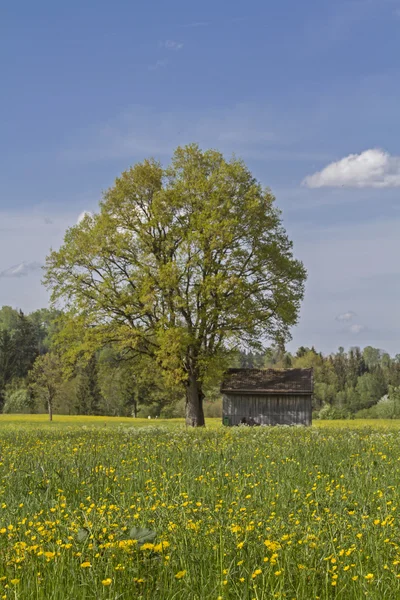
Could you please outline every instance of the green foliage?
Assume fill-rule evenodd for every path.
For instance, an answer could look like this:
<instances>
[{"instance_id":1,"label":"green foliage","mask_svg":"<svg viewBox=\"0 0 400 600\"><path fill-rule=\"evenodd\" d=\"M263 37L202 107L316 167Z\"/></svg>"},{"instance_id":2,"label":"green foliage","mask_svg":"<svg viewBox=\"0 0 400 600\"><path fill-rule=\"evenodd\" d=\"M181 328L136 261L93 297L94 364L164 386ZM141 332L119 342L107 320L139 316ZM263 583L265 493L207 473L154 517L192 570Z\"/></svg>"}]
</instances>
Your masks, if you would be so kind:
<instances>
[{"instance_id":1,"label":"green foliage","mask_svg":"<svg viewBox=\"0 0 400 600\"><path fill-rule=\"evenodd\" d=\"M38 354L42 354L48 352L52 345L56 333L59 329L59 323L62 312L58 310L44 308L35 311L29 314L28 317L34 328L36 337Z\"/></svg>"},{"instance_id":2,"label":"green foliage","mask_svg":"<svg viewBox=\"0 0 400 600\"><path fill-rule=\"evenodd\" d=\"M389 393L380 399L375 408L377 417L384 419L396 419L400 418L400 387L389 386Z\"/></svg>"},{"instance_id":3,"label":"green foliage","mask_svg":"<svg viewBox=\"0 0 400 600\"><path fill-rule=\"evenodd\" d=\"M38 340L35 328L32 322L20 311L18 315L18 320L13 335L13 340L15 348L15 356L16 360L15 367L16 377L25 377L32 366L38 354Z\"/></svg>"},{"instance_id":4,"label":"green foliage","mask_svg":"<svg viewBox=\"0 0 400 600\"><path fill-rule=\"evenodd\" d=\"M6 389L4 396L5 400L3 408L3 413L34 413L36 408L34 397L28 388L21 381L19 387L15 381L14 385L9 385Z\"/></svg>"},{"instance_id":5,"label":"green foliage","mask_svg":"<svg viewBox=\"0 0 400 600\"><path fill-rule=\"evenodd\" d=\"M18 318L19 314L18 311L9 306L3 306L0 310L0 330L6 330L10 332L16 329L18 324Z\"/></svg>"},{"instance_id":6,"label":"green foliage","mask_svg":"<svg viewBox=\"0 0 400 600\"><path fill-rule=\"evenodd\" d=\"M98 215L86 218L78 225L67 231L63 246L48 257L45 281L52 292L53 302L63 298L71 325L63 341L68 338L67 351L71 354L71 339L76 353L89 353L111 343L120 350L151 356L164 371L169 384L183 383L187 385L191 421L202 425L203 382L210 372L221 374L231 351L241 344L250 348L260 348L266 338L282 343L290 337L289 330L297 321L306 275L303 265L293 257L292 246L283 227L271 192L256 181L242 161L233 158L228 162L217 151L202 152L195 144L175 150L171 165L164 170L157 161L147 160L123 173L105 195Z\"/></svg>"},{"instance_id":7,"label":"green foliage","mask_svg":"<svg viewBox=\"0 0 400 600\"><path fill-rule=\"evenodd\" d=\"M44 402L47 408L50 420L52 420L53 409L56 398L63 383L63 375L62 364L59 356L54 353L49 353L38 356L29 374L29 388L35 397Z\"/></svg>"},{"instance_id":8,"label":"green foliage","mask_svg":"<svg viewBox=\"0 0 400 600\"><path fill-rule=\"evenodd\" d=\"M0 409L5 401L5 388L15 379L25 379L34 362L37 355L46 351L50 343L52 326L55 316L55 312L44 309L27 315L8 306L3 306L0 310Z\"/></svg>"},{"instance_id":9,"label":"green foliage","mask_svg":"<svg viewBox=\"0 0 400 600\"><path fill-rule=\"evenodd\" d=\"M0 408L2 408L5 400L4 396L6 387L16 375L17 371L17 358L15 344L10 333L7 329L2 329L0 332Z\"/></svg>"},{"instance_id":10,"label":"green foliage","mask_svg":"<svg viewBox=\"0 0 400 600\"><path fill-rule=\"evenodd\" d=\"M344 408L336 407L332 406L329 404L325 404L320 410L318 415L319 419L324 420L337 420L346 419L350 417L349 411Z\"/></svg>"},{"instance_id":11,"label":"green foliage","mask_svg":"<svg viewBox=\"0 0 400 600\"><path fill-rule=\"evenodd\" d=\"M99 358L99 383L103 400L101 406L104 414L114 414L132 416L158 416L169 407L181 399L184 394L180 385L170 383L164 376L162 371L156 363L146 355L136 355L129 353L119 353L109 346L101 352Z\"/></svg>"},{"instance_id":12,"label":"green foliage","mask_svg":"<svg viewBox=\"0 0 400 600\"><path fill-rule=\"evenodd\" d=\"M100 409L102 401L102 397L99 385L98 376L98 367L96 354L93 354L87 363L82 367L78 371L76 391L76 413L83 415L93 415L100 414Z\"/></svg>"},{"instance_id":13,"label":"green foliage","mask_svg":"<svg viewBox=\"0 0 400 600\"><path fill-rule=\"evenodd\" d=\"M373 373L366 373L358 378L356 389L360 399L358 409L369 408L375 404L387 391L387 385L380 370Z\"/></svg>"}]
</instances>

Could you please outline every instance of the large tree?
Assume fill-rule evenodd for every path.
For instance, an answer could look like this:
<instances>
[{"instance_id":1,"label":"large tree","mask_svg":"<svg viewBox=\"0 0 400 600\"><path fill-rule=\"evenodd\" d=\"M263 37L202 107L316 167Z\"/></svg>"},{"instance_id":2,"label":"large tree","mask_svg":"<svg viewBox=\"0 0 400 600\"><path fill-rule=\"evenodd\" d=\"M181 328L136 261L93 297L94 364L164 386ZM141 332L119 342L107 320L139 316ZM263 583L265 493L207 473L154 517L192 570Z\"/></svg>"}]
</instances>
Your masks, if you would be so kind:
<instances>
[{"instance_id":1,"label":"large tree","mask_svg":"<svg viewBox=\"0 0 400 600\"><path fill-rule=\"evenodd\" d=\"M188 425L199 426L204 424L202 404L204 382L226 352L239 346L256 348L269 338L282 344L289 336L289 328L296 323L306 275L302 264L293 257L292 246L282 225L280 211L276 208L273 195L254 178L243 162L234 158L228 161L216 150L201 151L196 144L175 150L171 165L165 169L153 159L137 164L122 174L105 194L98 215L86 217L81 223L67 231L63 246L48 257L45 281L52 290L53 303L62 300L83 347L87 349L90 343L115 343L121 348L153 357L169 378L184 383L186 390L186 420Z\"/></svg>"}]
</instances>

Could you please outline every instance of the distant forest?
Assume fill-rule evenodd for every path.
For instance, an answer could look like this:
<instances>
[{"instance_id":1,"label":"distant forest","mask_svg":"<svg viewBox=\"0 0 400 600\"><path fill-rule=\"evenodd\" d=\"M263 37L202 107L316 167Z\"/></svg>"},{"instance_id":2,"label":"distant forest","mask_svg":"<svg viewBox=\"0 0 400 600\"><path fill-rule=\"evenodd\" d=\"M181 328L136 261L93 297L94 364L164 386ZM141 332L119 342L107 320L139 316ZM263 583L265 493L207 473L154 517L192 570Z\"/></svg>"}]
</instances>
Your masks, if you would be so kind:
<instances>
[{"instance_id":1,"label":"distant forest","mask_svg":"<svg viewBox=\"0 0 400 600\"><path fill-rule=\"evenodd\" d=\"M184 417L184 395L180 385L166 384L161 371L144 359L130 359L109 347L75 361L73 366L61 363L57 357L57 343L62 321L62 312L42 308L27 315L8 306L0 308L0 411L7 413L34 413L48 411L50 403L52 411L63 414L170 417ZM379 349L368 346L362 349L355 347L346 351L342 348L327 357L314 348L300 347L294 355L281 348L273 346L262 352L239 351L232 353L230 366L248 368L314 368L314 418L330 419L351 418L400 418L400 353L393 357ZM206 387L205 414L209 417L221 415L221 400L218 387L215 383Z\"/></svg>"}]
</instances>

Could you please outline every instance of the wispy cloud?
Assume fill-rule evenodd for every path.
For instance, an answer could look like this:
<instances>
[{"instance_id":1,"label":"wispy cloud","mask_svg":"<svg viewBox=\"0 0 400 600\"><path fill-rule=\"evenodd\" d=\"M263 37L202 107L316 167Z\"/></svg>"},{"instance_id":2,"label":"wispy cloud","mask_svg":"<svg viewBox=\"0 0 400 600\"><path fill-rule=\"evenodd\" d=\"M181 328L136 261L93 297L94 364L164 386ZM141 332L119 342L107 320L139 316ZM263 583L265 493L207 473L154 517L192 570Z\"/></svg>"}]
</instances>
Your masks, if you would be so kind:
<instances>
[{"instance_id":1,"label":"wispy cloud","mask_svg":"<svg viewBox=\"0 0 400 600\"><path fill-rule=\"evenodd\" d=\"M381 188L400 187L400 156L392 156L388 153L380 149L371 149L358 154L351 154L344 158L336 162L331 163L322 170L306 177L303 181L303 185L312 188L331 187L368 188Z\"/></svg>"},{"instance_id":2,"label":"wispy cloud","mask_svg":"<svg viewBox=\"0 0 400 600\"><path fill-rule=\"evenodd\" d=\"M169 59L159 59L153 64L149 66L149 70L156 70L166 67L169 61L167 60Z\"/></svg>"},{"instance_id":3,"label":"wispy cloud","mask_svg":"<svg viewBox=\"0 0 400 600\"><path fill-rule=\"evenodd\" d=\"M349 321L353 319L355 315L356 314L352 311L347 311L349 312L342 313L336 316L336 320L339 321Z\"/></svg>"},{"instance_id":4,"label":"wispy cloud","mask_svg":"<svg viewBox=\"0 0 400 600\"><path fill-rule=\"evenodd\" d=\"M30 274L41 270L42 266L39 262L33 261L35 262L23 262L19 264L10 267L0 272L0 278L7 277L24 277Z\"/></svg>"},{"instance_id":5,"label":"wispy cloud","mask_svg":"<svg viewBox=\"0 0 400 600\"><path fill-rule=\"evenodd\" d=\"M184 45L182 42L178 42L174 40L168 40L161 42L160 46L161 45L164 48L168 50L177 51L182 49Z\"/></svg>"},{"instance_id":6,"label":"wispy cloud","mask_svg":"<svg viewBox=\"0 0 400 600\"><path fill-rule=\"evenodd\" d=\"M204 27L210 25L210 22L206 21L197 21L193 22L182 25L182 27L187 28L191 28Z\"/></svg>"},{"instance_id":7,"label":"wispy cloud","mask_svg":"<svg viewBox=\"0 0 400 600\"><path fill-rule=\"evenodd\" d=\"M354 324L349 327L349 331L354 334L358 334L366 330L366 327L363 325L358 324Z\"/></svg>"},{"instance_id":8,"label":"wispy cloud","mask_svg":"<svg viewBox=\"0 0 400 600\"><path fill-rule=\"evenodd\" d=\"M210 21L200 21L202 20L191 22L181 25L181 27L186 28L194 28L210 26L214 25L216 26L233 24L239 24L249 20L249 16L241 16L237 17L231 17L223 19L218 19Z\"/></svg>"},{"instance_id":9,"label":"wispy cloud","mask_svg":"<svg viewBox=\"0 0 400 600\"><path fill-rule=\"evenodd\" d=\"M270 158L285 158L297 160L305 159L303 154L288 146L283 134L277 135L274 130L275 126L274 118L266 108L250 105L237 105L223 110L216 110L204 114L197 112L157 112L142 106L135 106L108 123L78 132L69 149L63 153L63 158L93 161L100 160L128 158L132 160L137 157L170 155L176 146L196 141L203 147L215 147L228 154L234 152L243 157L264 160ZM310 153L306 153L306 159L310 158Z\"/></svg>"}]
</instances>

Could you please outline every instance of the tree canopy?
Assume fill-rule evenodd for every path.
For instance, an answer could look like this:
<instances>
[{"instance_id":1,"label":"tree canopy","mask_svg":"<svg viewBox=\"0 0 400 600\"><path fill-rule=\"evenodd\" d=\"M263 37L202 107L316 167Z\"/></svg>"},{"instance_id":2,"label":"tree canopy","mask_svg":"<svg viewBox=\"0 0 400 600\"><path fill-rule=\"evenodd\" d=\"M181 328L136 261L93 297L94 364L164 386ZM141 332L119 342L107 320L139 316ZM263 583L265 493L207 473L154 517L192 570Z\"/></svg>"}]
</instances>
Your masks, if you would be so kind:
<instances>
[{"instance_id":1,"label":"tree canopy","mask_svg":"<svg viewBox=\"0 0 400 600\"><path fill-rule=\"evenodd\" d=\"M290 327L296 323L303 294L306 274L302 263L295 259L272 194L255 179L243 162L235 158L228 161L216 150L202 151L195 145L176 149L170 166L166 168L153 159L137 164L122 174L105 194L98 214L85 217L81 223L67 231L62 247L48 256L45 282L52 291L52 302L62 301L70 321L77 348L87 351L92 347L113 343L122 351L146 355L154 359L171 381L184 383L187 393L186 416L188 425L204 425L202 405L204 381L231 350L240 346L258 348L269 339L282 343L290 337Z\"/></svg>"}]
</instances>

